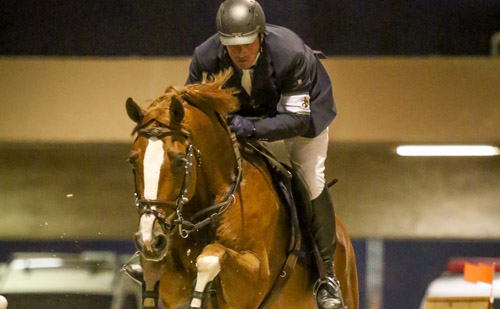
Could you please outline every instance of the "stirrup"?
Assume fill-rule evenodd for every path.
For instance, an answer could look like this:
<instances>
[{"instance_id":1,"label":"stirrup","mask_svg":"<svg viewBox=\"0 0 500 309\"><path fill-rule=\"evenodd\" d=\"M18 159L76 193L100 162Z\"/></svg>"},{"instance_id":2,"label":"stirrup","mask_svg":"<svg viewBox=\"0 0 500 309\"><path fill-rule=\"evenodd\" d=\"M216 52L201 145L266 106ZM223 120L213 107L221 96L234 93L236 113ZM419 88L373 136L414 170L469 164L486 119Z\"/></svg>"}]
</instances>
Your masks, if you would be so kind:
<instances>
[{"instance_id":1,"label":"stirrup","mask_svg":"<svg viewBox=\"0 0 500 309\"><path fill-rule=\"evenodd\" d=\"M137 283L141 285L144 282L142 266L140 264L139 258L140 254L139 251L138 251L133 254L131 258L128 259L122 267L121 270L123 272L130 278Z\"/></svg>"},{"instance_id":2,"label":"stirrup","mask_svg":"<svg viewBox=\"0 0 500 309\"><path fill-rule=\"evenodd\" d=\"M333 295L338 296L338 297L341 303L341 308L347 309L347 307L344 302L342 293L340 287L340 283L336 277L328 277L325 279L318 279L314 285L313 289L313 293L317 308L320 308L318 303L317 294L320 289L323 285L327 285L327 289L330 291L334 290L335 294ZM334 293L329 293L332 294Z\"/></svg>"}]
</instances>

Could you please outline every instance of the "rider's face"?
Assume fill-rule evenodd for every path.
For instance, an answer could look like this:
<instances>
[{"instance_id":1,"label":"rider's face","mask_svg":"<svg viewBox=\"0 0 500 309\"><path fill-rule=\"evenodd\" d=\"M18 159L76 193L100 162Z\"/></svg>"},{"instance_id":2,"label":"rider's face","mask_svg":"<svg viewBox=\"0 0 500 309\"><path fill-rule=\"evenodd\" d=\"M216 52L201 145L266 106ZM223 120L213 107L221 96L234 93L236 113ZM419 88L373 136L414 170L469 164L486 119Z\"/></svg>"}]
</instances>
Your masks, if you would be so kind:
<instances>
[{"instance_id":1,"label":"rider's face","mask_svg":"<svg viewBox=\"0 0 500 309\"><path fill-rule=\"evenodd\" d=\"M258 36L253 43L241 45L230 45L226 46L228 52L230 57L235 65L240 69L249 69L253 64L258 54L260 46L260 40Z\"/></svg>"}]
</instances>

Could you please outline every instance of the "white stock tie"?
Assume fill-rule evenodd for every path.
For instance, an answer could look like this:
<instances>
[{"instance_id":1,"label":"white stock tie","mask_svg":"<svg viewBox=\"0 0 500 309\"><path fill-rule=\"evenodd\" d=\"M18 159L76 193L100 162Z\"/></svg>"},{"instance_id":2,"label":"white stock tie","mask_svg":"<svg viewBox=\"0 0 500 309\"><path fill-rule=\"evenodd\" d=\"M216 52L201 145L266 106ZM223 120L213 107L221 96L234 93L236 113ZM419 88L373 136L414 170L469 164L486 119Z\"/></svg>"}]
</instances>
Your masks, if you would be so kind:
<instances>
[{"instance_id":1,"label":"white stock tie","mask_svg":"<svg viewBox=\"0 0 500 309\"><path fill-rule=\"evenodd\" d=\"M252 86L251 81L251 76L250 69L246 69L248 70L241 70L243 71L241 83L242 87L244 88L248 95L251 95Z\"/></svg>"}]
</instances>

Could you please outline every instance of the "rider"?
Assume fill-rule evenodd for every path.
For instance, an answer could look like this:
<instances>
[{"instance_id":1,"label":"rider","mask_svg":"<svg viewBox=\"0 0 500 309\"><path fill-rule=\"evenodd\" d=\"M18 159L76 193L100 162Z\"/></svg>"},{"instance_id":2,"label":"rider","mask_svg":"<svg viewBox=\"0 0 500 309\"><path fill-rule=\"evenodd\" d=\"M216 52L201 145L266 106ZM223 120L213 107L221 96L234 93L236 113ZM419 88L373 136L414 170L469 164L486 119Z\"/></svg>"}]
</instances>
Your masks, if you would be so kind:
<instances>
[{"instance_id":1,"label":"rider","mask_svg":"<svg viewBox=\"0 0 500 309\"><path fill-rule=\"evenodd\" d=\"M338 282L335 278L333 264L336 241L335 213L328 189L325 185L324 164L327 155L328 139L328 126L337 114L330 79L318 57L320 53L313 51L293 32L285 28L265 23L264 13L260 5L254 0L226 0L221 4L216 16L217 33L196 48L191 63L187 83L201 82L203 73L213 74L225 69L232 67L235 72L226 85L242 90L237 94L241 107L229 120L230 129L240 138L271 141L284 140L289 158L294 168L305 180L312 206L312 222L310 228L320 253L319 268L323 269L323 278L319 279L314 290L319 308L341 308L342 304Z\"/></svg>"}]
</instances>

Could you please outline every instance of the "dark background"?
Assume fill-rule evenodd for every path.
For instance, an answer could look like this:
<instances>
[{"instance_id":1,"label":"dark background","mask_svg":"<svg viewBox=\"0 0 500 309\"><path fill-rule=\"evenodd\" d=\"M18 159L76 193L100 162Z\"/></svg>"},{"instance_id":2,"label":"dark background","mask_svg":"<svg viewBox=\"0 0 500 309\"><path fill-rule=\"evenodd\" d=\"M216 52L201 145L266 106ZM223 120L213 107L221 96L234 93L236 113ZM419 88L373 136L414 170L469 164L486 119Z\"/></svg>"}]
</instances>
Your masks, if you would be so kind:
<instances>
[{"instance_id":1,"label":"dark background","mask_svg":"<svg viewBox=\"0 0 500 309\"><path fill-rule=\"evenodd\" d=\"M215 32L215 17L220 1L209 0L191 1L154 0L147 1L127 0L108 0L104 1L88 0L0 0L0 55L109 56L190 56L195 47ZM500 30L500 0L338 0L292 1L261 0L268 22L288 27L300 35L307 44L332 56L349 55L358 56L379 55L487 55L489 51L489 42L491 35Z\"/></svg>"}]
</instances>

